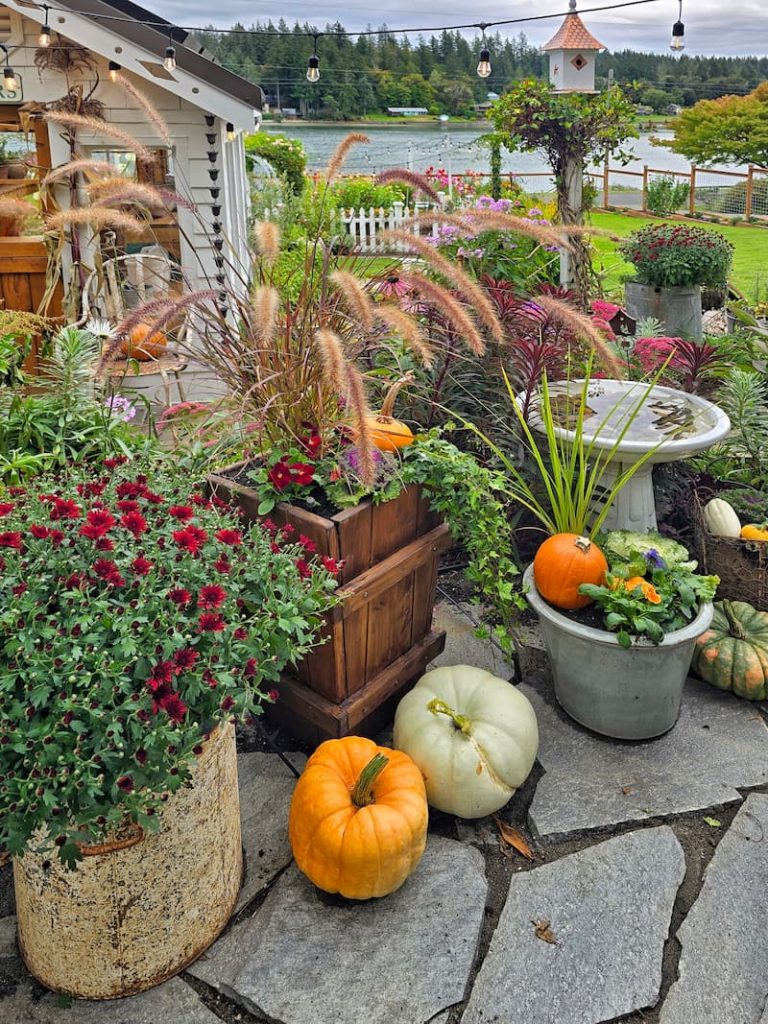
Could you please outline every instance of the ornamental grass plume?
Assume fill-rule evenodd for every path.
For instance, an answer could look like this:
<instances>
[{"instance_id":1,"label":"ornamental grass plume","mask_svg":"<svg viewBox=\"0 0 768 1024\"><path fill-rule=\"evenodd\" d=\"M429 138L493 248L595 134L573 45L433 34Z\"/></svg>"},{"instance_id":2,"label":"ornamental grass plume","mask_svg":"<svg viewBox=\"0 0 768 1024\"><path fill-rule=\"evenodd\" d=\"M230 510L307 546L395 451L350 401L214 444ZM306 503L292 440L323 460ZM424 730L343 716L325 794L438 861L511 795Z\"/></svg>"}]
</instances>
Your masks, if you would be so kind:
<instances>
[{"instance_id":1,"label":"ornamental grass plume","mask_svg":"<svg viewBox=\"0 0 768 1024\"><path fill-rule=\"evenodd\" d=\"M82 115L65 111L49 111L44 114L44 120L74 130L79 130L98 135L105 135L109 138L120 143L142 160L153 163L154 154L144 145L129 133L106 120L96 117Z\"/></svg>"}]
</instances>

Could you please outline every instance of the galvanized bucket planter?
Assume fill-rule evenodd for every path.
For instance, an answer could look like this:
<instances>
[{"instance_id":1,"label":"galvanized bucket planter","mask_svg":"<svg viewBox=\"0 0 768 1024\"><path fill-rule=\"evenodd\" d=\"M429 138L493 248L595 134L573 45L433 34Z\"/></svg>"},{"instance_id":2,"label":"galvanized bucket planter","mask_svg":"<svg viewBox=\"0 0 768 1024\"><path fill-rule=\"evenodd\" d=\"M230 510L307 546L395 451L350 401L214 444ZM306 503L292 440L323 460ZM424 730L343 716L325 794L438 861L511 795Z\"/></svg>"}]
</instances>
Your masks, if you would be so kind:
<instances>
[{"instance_id":1,"label":"galvanized bucket planter","mask_svg":"<svg viewBox=\"0 0 768 1024\"><path fill-rule=\"evenodd\" d=\"M663 734L673 727L678 718L684 685L688 674L696 640L710 625L713 614L712 603L702 605L696 618L684 628L668 633L658 646L643 640L627 649L620 646L615 634L580 624L550 606L536 591L532 566L526 570L527 599L538 615L551 664L556 698L561 706L575 721L598 733L614 738L632 740L652 739Z\"/></svg>"},{"instance_id":2,"label":"galvanized bucket planter","mask_svg":"<svg viewBox=\"0 0 768 1024\"><path fill-rule=\"evenodd\" d=\"M701 341L703 336L703 320L701 290L701 286L662 288L628 281L625 285L625 303L628 314L636 320L652 317L663 322L667 336L686 338Z\"/></svg>"},{"instance_id":3,"label":"galvanized bucket planter","mask_svg":"<svg viewBox=\"0 0 768 1024\"><path fill-rule=\"evenodd\" d=\"M85 855L74 872L66 869L54 854L27 853L13 861L20 948L29 971L46 987L79 998L97 1000L123 997L151 988L181 971L213 942L231 917L238 895L243 874L234 726L227 724L214 730L192 768L192 784L177 791L164 807L159 833L143 834L138 830L114 842L83 849Z\"/></svg>"}]
</instances>

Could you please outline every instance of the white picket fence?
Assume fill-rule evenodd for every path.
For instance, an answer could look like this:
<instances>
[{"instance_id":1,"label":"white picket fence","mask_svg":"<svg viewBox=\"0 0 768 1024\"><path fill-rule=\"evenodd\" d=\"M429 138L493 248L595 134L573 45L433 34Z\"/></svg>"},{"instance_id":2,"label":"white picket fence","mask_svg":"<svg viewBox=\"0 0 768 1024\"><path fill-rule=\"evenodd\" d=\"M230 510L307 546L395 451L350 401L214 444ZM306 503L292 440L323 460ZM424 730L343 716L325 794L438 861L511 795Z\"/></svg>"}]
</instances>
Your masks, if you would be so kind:
<instances>
[{"instance_id":1,"label":"white picket fence","mask_svg":"<svg viewBox=\"0 0 768 1024\"><path fill-rule=\"evenodd\" d=\"M399 230L426 237L437 237L440 225L437 220L429 224L418 223L419 215L436 208L430 203L417 203L410 208L402 202L395 202L390 209L372 207L335 211L331 234L347 240L356 250L367 253L388 254L408 252L408 247L405 243L382 238L383 233L390 230ZM279 207L264 212L265 219L276 219L279 214Z\"/></svg>"}]
</instances>

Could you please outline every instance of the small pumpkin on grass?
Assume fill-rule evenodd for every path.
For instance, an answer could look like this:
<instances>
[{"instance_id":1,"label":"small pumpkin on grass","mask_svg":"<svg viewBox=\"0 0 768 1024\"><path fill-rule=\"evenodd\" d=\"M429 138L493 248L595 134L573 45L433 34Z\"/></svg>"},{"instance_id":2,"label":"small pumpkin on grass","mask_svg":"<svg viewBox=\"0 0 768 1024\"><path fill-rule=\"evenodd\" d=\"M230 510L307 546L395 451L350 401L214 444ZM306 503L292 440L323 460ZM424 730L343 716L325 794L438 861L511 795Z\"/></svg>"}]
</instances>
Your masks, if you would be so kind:
<instances>
[{"instance_id":1,"label":"small pumpkin on grass","mask_svg":"<svg viewBox=\"0 0 768 1024\"><path fill-rule=\"evenodd\" d=\"M693 670L704 680L721 689L729 690L738 696L750 700L764 700L768 694L768 613L760 611L745 602L722 601L715 604L711 627L697 639L692 664Z\"/></svg>"},{"instance_id":2,"label":"small pumpkin on grass","mask_svg":"<svg viewBox=\"0 0 768 1024\"><path fill-rule=\"evenodd\" d=\"M538 591L545 600L556 607L568 610L573 610L585 607L592 603L592 599L578 592L582 584L603 585L608 564L604 554L596 544L585 537L570 533L560 533L549 537L539 548L534 559L534 580Z\"/></svg>"},{"instance_id":3,"label":"small pumpkin on grass","mask_svg":"<svg viewBox=\"0 0 768 1024\"><path fill-rule=\"evenodd\" d=\"M425 777L427 797L432 807L464 818L478 818L492 813L504 806L530 773L538 750L538 726L532 705L516 687L484 670L466 664L432 670L424 675L412 690L403 697L397 709L394 726L394 745L412 757Z\"/></svg>"},{"instance_id":4,"label":"small pumpkin on grass","mask_svg":"<svg viewBox=\"0 0 768 1024\"><path fill-rule=\"evenodd\" d=\"M320 889L352 899L363 900L387 895L398 889L417 866L426 845L428 810L423 777L414 762L403 752L382 747L363 737L350 736L342 739L324 741L309 759L294 791L289 814L289 838L297 867Z\"/></svg>"},{"instance_id":5,"label":"small pumpkin on grass","mask_svg":"<svg viewBox=\"0 0 768 1024\"><path fill-rule=\"evenodd\" d=\"M411 382L413 378L410 372L391 385L383 401L380 412L370 417L366 420L370 433L371 441L376 448L385 452L394 452L413 443L414 439L413 433L408 425L394 418L392 414L396 397L402 387Z\"/></svg>"},{"instance_id":6,"label":"small pumpkin on grass","mask_svg":"<svg viewBox=\"0 0 768 1024\"><path fill-rule=\"evenodd\" d=\"M142 362L161 358L167 348L167 336L159 331L152 332L150 324L138 324L131 330L126 338L121 342L120 351L124 359L134 359Z\"/></svg>"}]
</instances>

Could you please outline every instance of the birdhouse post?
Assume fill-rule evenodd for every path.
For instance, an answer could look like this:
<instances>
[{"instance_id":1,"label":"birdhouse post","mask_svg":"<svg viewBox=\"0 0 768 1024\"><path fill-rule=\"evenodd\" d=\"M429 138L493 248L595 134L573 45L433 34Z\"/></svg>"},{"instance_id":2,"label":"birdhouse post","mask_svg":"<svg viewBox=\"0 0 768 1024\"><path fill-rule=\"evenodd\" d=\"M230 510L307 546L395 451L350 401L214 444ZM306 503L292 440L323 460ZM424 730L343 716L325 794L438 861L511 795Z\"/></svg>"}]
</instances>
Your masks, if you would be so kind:
<instances>
[{"instance_id":1,"label":"birdhouse post","mask_svg":"<svg viewBox=\"0 0 768 1024\"><path fill-rule=\"evenodd\" d=\"M588 30L576 12L576 0L569 0L570 11L554 36L541 49L549 55L549 81L555 92L595 94L595 67L597 53L606 48ZM583 223L583 167L580 161L570 161L563 171L568 194L568 222L579 224ZM572 263L568 250L562 249L560 255L560 279L563 286L570 287L574 284Z\"/></svg>"}]
</instances>

